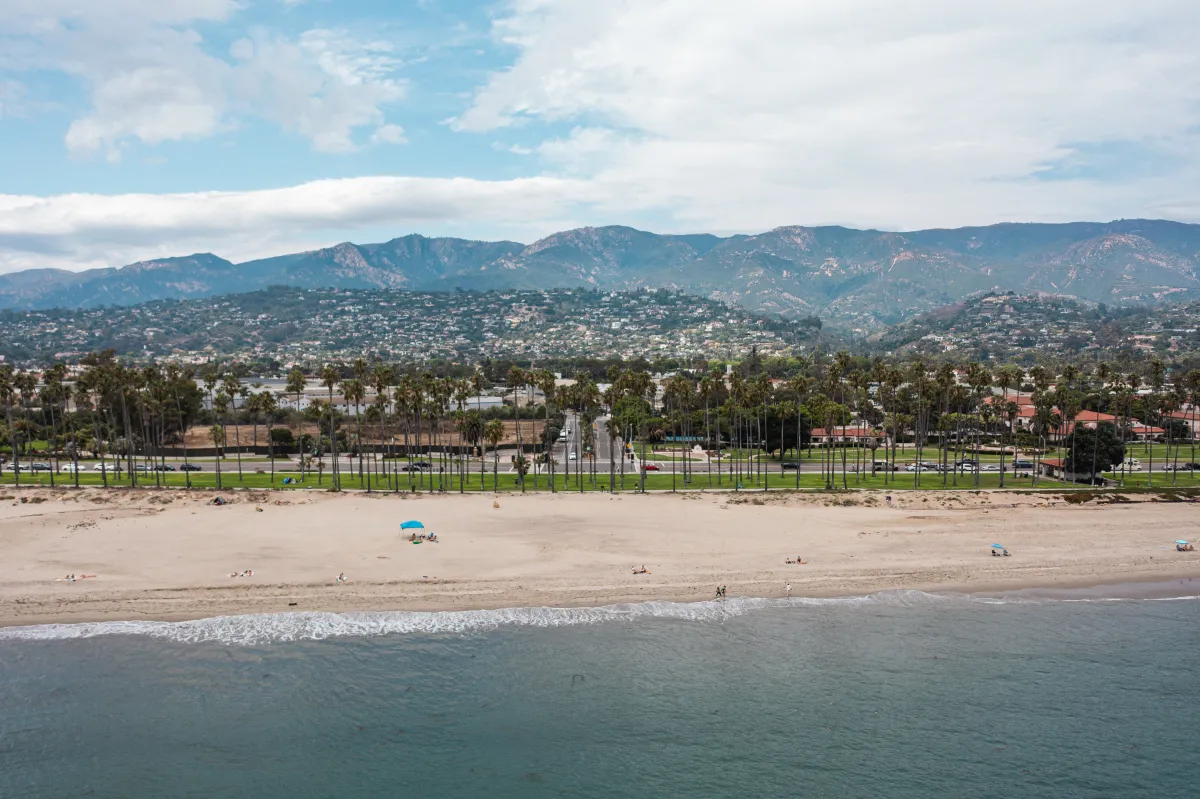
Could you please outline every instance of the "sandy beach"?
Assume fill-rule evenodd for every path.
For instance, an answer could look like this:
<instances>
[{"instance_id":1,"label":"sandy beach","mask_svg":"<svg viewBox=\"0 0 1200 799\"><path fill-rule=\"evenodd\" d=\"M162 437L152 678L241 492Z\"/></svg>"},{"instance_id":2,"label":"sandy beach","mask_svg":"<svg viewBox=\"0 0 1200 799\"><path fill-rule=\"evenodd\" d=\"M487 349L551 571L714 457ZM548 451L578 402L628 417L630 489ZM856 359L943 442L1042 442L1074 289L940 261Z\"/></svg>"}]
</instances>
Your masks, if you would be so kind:
<instances>
[{"instance_id":1,"label":"sandy beach","mask_svg":"<svg viewBox=\"0 0 1200 799\"><path fill-rule=\"evenodd\" d=\"M208 505L215 492L66 490L26 489L0 499L0 625L138 619L178 620L231 614L304 610L451 610L530 606L577 606L657 599L687 601L711 598L718 583L728 585L728 596L781 596L790 581L793 596L853 595L892 589L979 591L1200 578L1200 553L1176 553L1172 540L1195 537L1198 521L1193 503L1143 501L1068 503L1058 496L1002 492L898 492L889 504L883 494L821 495L763 494L418 496L224 491L225 506ZM441 541L414 545L398 529L403 520L420 519ZM990 544L1003 543L1013 554L1008 558L990 556ZM94 576L72 582L60 579L69 574ZM800 555L804 565L785 564ZM250 569L253 576L229 577Z\"/></svg>"}]
</instances>

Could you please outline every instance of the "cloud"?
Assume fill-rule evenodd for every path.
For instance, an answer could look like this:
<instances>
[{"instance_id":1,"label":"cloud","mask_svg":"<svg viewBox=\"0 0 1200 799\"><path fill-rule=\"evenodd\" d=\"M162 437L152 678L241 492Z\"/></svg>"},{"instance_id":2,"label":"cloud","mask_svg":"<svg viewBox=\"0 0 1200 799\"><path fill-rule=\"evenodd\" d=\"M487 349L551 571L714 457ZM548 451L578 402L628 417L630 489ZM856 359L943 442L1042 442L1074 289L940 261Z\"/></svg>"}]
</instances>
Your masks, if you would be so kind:
<instances>
[{"instance_id":1,"label":"cloud","mask_svg":"<svg viewBox=\"0 0 1200 799\"><path fill-rule=\"evenodd\" d=\"M515 0L495 25L494 37L517 52L514 64L491 75L452 127L462 132L489 132L520 124L525 132L576 125L572 134L547 136L538 150L550 171L590 181L618 207L632 197L639 206L666 208L682 228L756 231L774 224L836 222L899 228L1034 219L1107 218L1193 206L1200 171L1200 7L1190 0L1014 0L1001 4L962 3L957 0L845 0L838 2L747 0L738 3L650 0L597 3L586 0ZM1157 154L1145 163L1171 163L1172 169L1110 170L1090 153L1112 151L1113 143ZM1054 181L1037 180L1039 173L1082 158L1094 168L1060 171Z\"/></svg>"},{"instance_id":2,"label":"cloud","mask_svg":"<svg viewBox=\"0 0 1200 799\"><path fill-rule=\"evenodd\" d=\"M364 126L384 127L383 106L402 98L406 84L392 75L401 63L390 54L390 46L379 42L360 43L343 32L311 29L294 41L278 37L266 37L238 42L234 49L240 60L232 75L233 93L245 113L256 113L310 139L315 149L328 152L345 152L357 149L354 132Z\"/></svg>"},{"instance_id":3,"label":"cloud","mask_svg":"<svg viewBox=\"0 0 1200 799\"><path fill-rule=\"evenodd\" d=\"M338 152L356 149L355 132L362 127L378 128L386 123L384 108L403 96L406 84L394 74L402 66L387 42L360 42L344 32L314 28L293 38L261 32L232 44L227 60L212 54L197 30L202 23L226 23L241 7L231 0L114 0L104 3L68 3L63 0L10 0L0 6L0 69L59 71L75 76L90 89L91 109L73 121L64 137L67 148L77 154L102 153L113 160L129 142L158 143L209 137L250 117L263 118L310 140L315 150Z\"/></svg>"},{"instance_id":4,"label":"cloud","mask_svg":"<svg viewBox=\"0 0 1200 799\"><path fill-rule=\"evenodd\" d=\"M71 268L120 265L139 260L196 251L211 251L236 260L308 248L343 240L355 232L383 226L392 235L401 228L448 230L469 223L472 231L485 224L499 230L527 230L528 220L564 220L575 207L592 199L589 185L558 178L531 178L502 181L399 177L367 177L316 181L292 187L260 191L109 195L75 194L47 197L0 195L0 272L23 268L53 266ZM554 229L552 221L537 233L549 233Z\"/></svg>"},{"instance_id":5,"label":"cloud","mask_svg":"<svg viewBox=\"0 0 1200 799\"><path fill-rule=\"evenodd\" d=\"M408 142L404 134L404 130L401 126L389 124L381 126L374 131L371 137L371 144L404 144Z\"/></svg>"},{"instance_id":6,"label":"cloud","mask_svg":"<svg viewBox=\"0 0 1200 799\"><path fill-rule=\"evenodd\" d=\"M24 86L19 82L10 80L0 80L0 118L7 116L17 116L23 112L26 91Z\"/></svg>"}]
</instances>

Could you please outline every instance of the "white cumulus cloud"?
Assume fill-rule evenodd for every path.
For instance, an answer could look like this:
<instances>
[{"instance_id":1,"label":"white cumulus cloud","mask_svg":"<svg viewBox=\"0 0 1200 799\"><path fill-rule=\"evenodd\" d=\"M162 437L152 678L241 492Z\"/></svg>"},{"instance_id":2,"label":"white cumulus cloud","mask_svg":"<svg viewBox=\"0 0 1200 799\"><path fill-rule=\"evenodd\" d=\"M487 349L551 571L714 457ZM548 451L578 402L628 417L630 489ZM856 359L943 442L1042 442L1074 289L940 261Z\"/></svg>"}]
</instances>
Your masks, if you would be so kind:
<instances>
[{"instance_id":1,"label":"white cumulus cloud","mask_svg":"<svg viewBox=\"0 0 1200 799\"><path fill-rule=\"evenodd\" d=\"M1200 6L1190 0L1013 0L1001 4L937 0L887 0L698 2L694 0L514 0L494 28L496 37L517 50L515 64L492 75L454 125L457 130L485 132L518 125L575 123L576 131L544 141L540 150L550 168L594 181L619 205L629 198L668 209L682 227L757 230L776 224L834 222L895 228L1021 220L1196 214L1200 153ZM1104 153L1117 148L1145 166L1113 175Z\"/></svg>"},{"instance_id":2,"label":"white cumulus cloud","mask_svg":"<svg viewBox=\"0 0 1200 799\"><path fill-rule=\"evenodd\" d=\"M205 138L248 117L260 117L309 139L316 150L337 152L356 149L355 131L385 125L385 107L403 96L406 83L395 75L401 65L387 42L361 42L341 31L316 29L291 38L264 32L233 43L227 60L212 54L197 31L202 24L228 22L242 6L232 0L111 0L102 4L59 1L8 0L0 4L0 71L50 70L74 76L89 89L91 108L73 121L65 136L65 144L73 153L103 153L114 159L130 141L149 143Z\"/></svg>"},{"instance_id":3,"label":"white cumulus cloud","mask_svg":"<svg viewBox=\"0 0 1200 799\"><path fill-rule=\"evenodd\" d=\"M503 181L399 177L370 177L316 181L292 187L257 191L111 195L73 194L48 197L0 195L0 272L35 267L73 268L121 265L139 260L208 250L236 261L336 243L357 231L379 227L396 236L400 230L442 230L471 235L485 224L495 231L530 233L529 220L569 220L574 208L592 198L589 185L558 178L532 178ZM557 223L549 221L548 226L531 229L538 234L551 233Z\"/></svg>"}]
</instances>

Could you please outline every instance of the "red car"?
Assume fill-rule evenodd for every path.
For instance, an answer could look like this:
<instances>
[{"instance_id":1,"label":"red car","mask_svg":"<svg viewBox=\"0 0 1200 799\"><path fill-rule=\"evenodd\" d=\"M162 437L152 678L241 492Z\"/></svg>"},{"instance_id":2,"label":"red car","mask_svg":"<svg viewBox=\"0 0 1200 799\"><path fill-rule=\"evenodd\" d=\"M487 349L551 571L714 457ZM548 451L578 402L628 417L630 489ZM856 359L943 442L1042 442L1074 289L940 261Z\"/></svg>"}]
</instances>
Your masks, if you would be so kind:
<instances>
[{"instance_id":1,"label":"red car","mask_svg":"<svg viewBox=\"0 0 1200 799\"><path fill-rule=\"evenodd\" d=\"M642 465L645 471L659 471L660 467L655 464L650 463Z\"/></svg>"}]
</instances>

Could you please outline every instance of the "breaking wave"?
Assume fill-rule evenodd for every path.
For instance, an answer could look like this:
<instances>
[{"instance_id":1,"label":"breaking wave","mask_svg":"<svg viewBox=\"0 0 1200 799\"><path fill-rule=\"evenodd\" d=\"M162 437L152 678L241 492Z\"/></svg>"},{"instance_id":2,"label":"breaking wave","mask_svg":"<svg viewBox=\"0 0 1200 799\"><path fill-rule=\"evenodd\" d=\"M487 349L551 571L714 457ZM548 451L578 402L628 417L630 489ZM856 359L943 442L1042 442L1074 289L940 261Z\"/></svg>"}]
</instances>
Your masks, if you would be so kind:
<instances>
[{"instance_id":1,"label":"breaking wave","mask_svg":"<svg viewBox=\"0 0 1200 799\"><path fill-rule=\"evenodd\" d=\"M719 622L761 610L789 608L812 608L873 605L899 607L963 602L992 605L1029 604L1064 601L1093 602L1198 599L1194 596L1146 597L1056 597L1023 595L1023 591L996 595L936 594L918 591L887 591L858 597L769 599L761 598L737 598L686 603L658 601L575 608L529 607L489 610L427 612L391 611L361 612L291 612L226 616L179 622L147 621L113 621L0 628L0 641L43 641L79 639L113 635L144 636L180 643L220 643L244 646L345 637L368 637L408 634L470 634L506 627L536 627L545 628L658 619L704 622Z\"/></svg>"}]
</instances>

